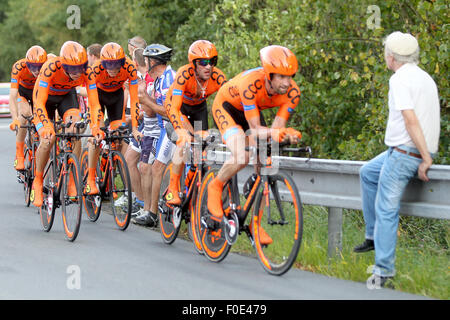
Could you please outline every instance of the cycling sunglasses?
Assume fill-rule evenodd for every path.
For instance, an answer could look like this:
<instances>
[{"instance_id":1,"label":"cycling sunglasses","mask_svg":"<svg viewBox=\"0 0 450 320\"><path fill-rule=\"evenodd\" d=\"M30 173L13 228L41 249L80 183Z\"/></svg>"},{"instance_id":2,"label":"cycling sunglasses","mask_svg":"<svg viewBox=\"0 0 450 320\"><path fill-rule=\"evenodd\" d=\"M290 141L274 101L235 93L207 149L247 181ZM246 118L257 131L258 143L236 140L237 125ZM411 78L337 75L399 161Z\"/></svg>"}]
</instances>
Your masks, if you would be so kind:
<instances>
[{"instance_id":1,"label":"cycling sunglasses","mask_svg":"<svg viewBox=\"0 0 450 320\"><path fill-rule=\"evenodd\" d=\"M217 65L217 61L218 59L216 55L215 57L208 59L198 59L196 60L199 65L205 67L208 65L215 66Z\"/></svg>"},{"instance_id":2,"label":"cycling sunglasses","mask_svg":"<svg viewBox=\"0 0 450 320\"><path fill-rule=\"evenodd\" d=\"M29 71L32 72L39 72L43 64L44 63L36 63L26 62L26 65Z\"/></svg>"},{"instance_id":3,"label":"cycling sunglasses","mask_svg":"<svg viewBox=\"0 0 450 320\"><path fill-rule=\"evenodd\" d=\"M78 74L83 73L86 71L88 64L88 62L85 63L80 65L72 65L62 64L62 66L65 72L69 74Z\"/></svg>"},{"instance_id":4,"label":"cycling sunglasses","mask_svg":"<svg viewBox=\"0 0 450 320\"><path fill-rule=\"evenodd\" d=\"M106 69L113 70L120 69L125 63L125 58L121 58L123 59L111 60L102 60L101 62L102 66Z\"/></svg>"}]
</instances>

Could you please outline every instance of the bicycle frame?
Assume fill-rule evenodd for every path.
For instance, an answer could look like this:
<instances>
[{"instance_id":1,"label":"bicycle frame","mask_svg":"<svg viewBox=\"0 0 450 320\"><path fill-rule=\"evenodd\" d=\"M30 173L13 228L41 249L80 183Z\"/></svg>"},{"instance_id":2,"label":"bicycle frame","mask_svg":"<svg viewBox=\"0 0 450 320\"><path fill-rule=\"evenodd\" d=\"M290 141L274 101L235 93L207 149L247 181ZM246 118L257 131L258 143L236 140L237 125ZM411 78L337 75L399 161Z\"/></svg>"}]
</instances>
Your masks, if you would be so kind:
<instances>
[{"instance_id":1,"label":"bicycle frame","mask_svg":"<svg viewBox=\"0 0 450 320\"><path fill-rule=\"evenodd\" d=\"M100 169L104 174L102 179L103 180L99 181L100 193L102 196L106 195L108 185L111 189L113 186L113 181L109 178L113 176L113 168L111 164L113 163L113 151L117 151L112 149L112 144L115 140L119 140L124 138L128 138L131 136L121 135L113 135L114 132L121 132L120 130L116 130L112 132L107 132L106 127L101 129L106 133L104 140L106 143L108 155L107 156L105 165L103 169L101 167ZM106 151L102 151L99 156L99 160L101 161L102 153ZM118 191L125 191L123 190L115 190Z\"/></svg>"},{"instance_id":2,"label":"bicycle frame","mask_svg":"<svg viewBox=\"0 0 450 320\"><path fill-rule=\"evenodd\" d=\"M272 183L270 175L260 173L262 168L270 168L272 165L272 159L269 155L265 164L261 163L259 155L260 151L258 148L257 164L258 170L256 179L244 204L243 208L241 208L240 194L238 187L237 174L233 176L225 186L230 185L231 191L231 199L229 212L225 212L225 216L229 217L231 213L235 213L237 215L239 224L239 234L243 231L246 233L253 245L254 241L248 225L243 225L256 200L256 208L260 208L263 197L269 194L269 184L273 193L275 202L277 203L277 206L281 208L281 202L278 190ZM285 219L282 208L280 214L281 220L275 221L271 219L270 212L269 198L266 197L266 206L269 210L268 217L268 224L285 224L289 223ZM285 151L292 152L308 152L311 156L311 150L308 146L304 148L286 148ZM257 192L260 188L262 183L265 187L258 194ZM271 153L271 148L268 148L269 154Z\"/></svg>"}]
</instances>

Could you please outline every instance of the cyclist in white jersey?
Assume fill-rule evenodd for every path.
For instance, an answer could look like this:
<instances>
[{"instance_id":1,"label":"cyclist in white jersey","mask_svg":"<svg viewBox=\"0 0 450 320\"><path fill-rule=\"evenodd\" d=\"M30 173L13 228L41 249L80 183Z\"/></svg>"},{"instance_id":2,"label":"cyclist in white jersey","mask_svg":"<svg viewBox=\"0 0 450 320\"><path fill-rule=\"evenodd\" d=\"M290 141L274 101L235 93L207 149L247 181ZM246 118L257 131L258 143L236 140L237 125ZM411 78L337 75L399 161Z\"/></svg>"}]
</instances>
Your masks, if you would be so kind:
<instances>
[{"instance_id":1,"label":"cyclist in white jersey","mask_svg":"<svg viewBox=\"0 0 450 320\"><path fill-rule=\"evenodd\" d=\"M155 79L153 92L143 91L144 85L140 83L139 90L139 98L145 112L144 120L145 124L144 128L144 141L142 145L141 162L140 169L141 167L148 177L143 177L146 182L142 182L144 187L148 181L151 186L149 196L150 204L147 203L147 197L145 197L144 203L144 208L143 213L131 221L141 225L156 226L157 222L157 214L160 187L163 173L167 164L172 158L175 146L168 138L165 128L166 121L162 117L166 117L166 110L164 107L164 101L169 88L173 82L176 74L168 64L172 54L172 49L160 44L153 44L148 46L144 51L144 56L148 61L150 75Z\"/></svg>"}]
</instances>

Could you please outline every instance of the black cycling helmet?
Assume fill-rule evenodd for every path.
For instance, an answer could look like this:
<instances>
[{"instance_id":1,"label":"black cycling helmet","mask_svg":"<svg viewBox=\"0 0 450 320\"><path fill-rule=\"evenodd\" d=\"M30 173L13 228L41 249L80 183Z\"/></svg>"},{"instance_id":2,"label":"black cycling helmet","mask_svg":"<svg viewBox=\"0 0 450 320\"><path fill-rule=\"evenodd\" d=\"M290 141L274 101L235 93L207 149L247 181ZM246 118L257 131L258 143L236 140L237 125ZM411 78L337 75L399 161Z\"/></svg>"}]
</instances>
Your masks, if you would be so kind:
<instances>
[{"instance_id":1,"label":"black cycling helmet","mask_svg":"<svg viewBox=\"0 0 450 320\"><path fill-rule=\"evenodd\" d=\"M147 46L144 50L143 55L144 56L149 58L158 60L164 64L165 64L170 61L172 54L173 49L160 44L152 44Z\"/></svg>"}]
</instances>

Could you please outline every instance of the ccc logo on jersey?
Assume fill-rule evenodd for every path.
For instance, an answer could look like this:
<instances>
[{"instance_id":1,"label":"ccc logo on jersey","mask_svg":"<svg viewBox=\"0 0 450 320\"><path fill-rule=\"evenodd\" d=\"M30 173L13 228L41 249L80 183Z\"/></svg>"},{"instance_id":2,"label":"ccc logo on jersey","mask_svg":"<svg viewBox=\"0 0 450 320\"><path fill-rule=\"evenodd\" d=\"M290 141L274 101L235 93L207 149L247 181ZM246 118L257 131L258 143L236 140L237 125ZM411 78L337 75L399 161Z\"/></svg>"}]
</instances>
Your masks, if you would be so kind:
<instances>
[{"instance_id":1,"label":"ccc logo on jersey","mask_svg":"<svg viewBox=\"0 0 450 320\"><path fill-rule=\"evenodd\" d=\"M220 127L220 129L224 129L229 124L227 120L226 122L226 118L222 113L221 109L216 109L214 113L214 115L217 120L218 124Z\"/></svg>"},{"instance_id":2,"label":"ccc logo on jersey","mask_svg":"<svg viewBox=\"0 0 450 320\"><path fill-rule=\"evenodd\" d=\"M177 78L177 83L180 85L184 85L188 79L189 80L193 75L194 77L194 69L191 67L186 70L183 70L181 74Z\"/></svg>"},{"instance_id":3,"label":"ccc logo on jersey","mask_svg":"<svg viewBox=\"0 0 450 320\"><path fill-rule=\"evenodd\" d=\"M262 83L260 79L257 79L255 82L250 84L246 90L244 90L243 95L246 99L251 100L255 98L255 96L257 93L262 87Z\"/></svg>"},{"instance_id":4,"label":"ccc logo on jersey","mask_svg":"<svg viewBox=\"0 0 450 320\"><path fill-rule=\"evenodd\" d=\"M215 81L216 81L217 84L221 86L222 84L226 82L224 75L222 74L218 75L220 74L216 71L213 71L211 75L211 79Z\"/></svg>"},{"instance_id":5,"label":"ccc logo on jersey","mask_svg":"<svg viewBox=\"0 0 450 320\"><path fill-rule=\"evenodd\" d=\"M294 87L293 87L288 91L287 95L289 99L290 97L292 105L297 105L299 103L300 97L300 93L298 89Z\"/></svg>"}]
</instances>

